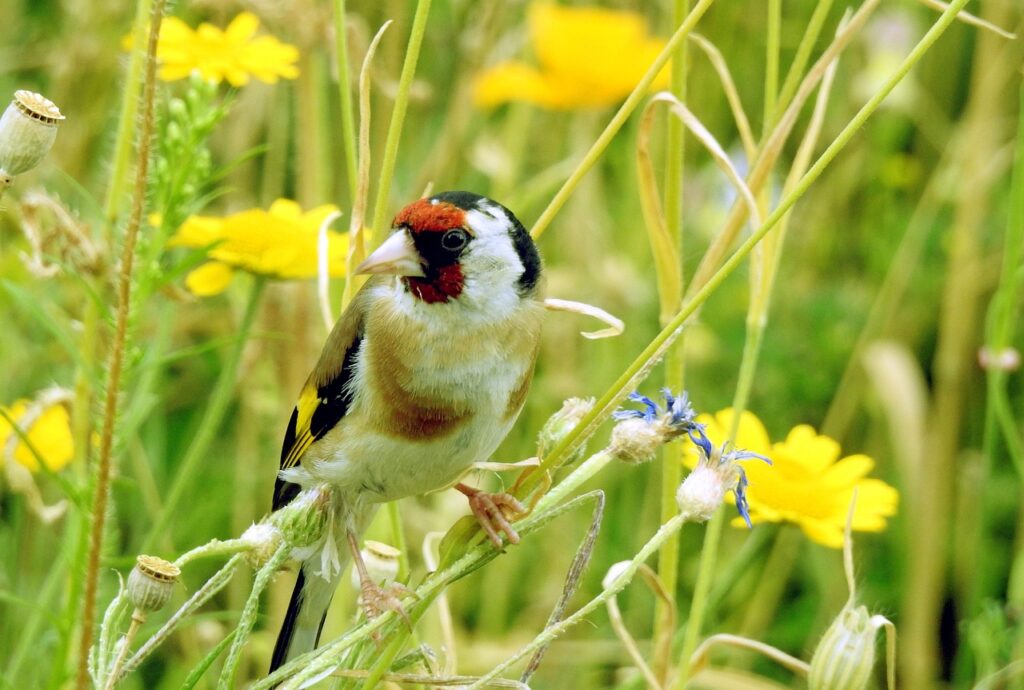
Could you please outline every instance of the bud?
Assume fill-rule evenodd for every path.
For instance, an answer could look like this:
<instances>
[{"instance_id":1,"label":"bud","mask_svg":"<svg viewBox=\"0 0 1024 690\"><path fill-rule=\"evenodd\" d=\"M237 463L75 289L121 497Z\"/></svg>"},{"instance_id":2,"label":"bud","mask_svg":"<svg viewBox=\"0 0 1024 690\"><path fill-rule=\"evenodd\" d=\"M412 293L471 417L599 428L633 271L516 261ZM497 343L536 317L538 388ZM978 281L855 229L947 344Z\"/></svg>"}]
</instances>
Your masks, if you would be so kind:
<instances>
[{"instance_id":1,"label":"bud","mask_svg":"<svg viewBox=\"0 0 1024 690\"><path fill-rule=\"evenodd\" d=\"M282 543L283 537L281 530L274 524L264 522L251 525L241 536L241 540L249 545L250 549L246 554L247 560L255 570L267 563Z\"/></svg>"},{"instance_id":2,"label":"bud","mask_svg":"<svg viewBox=\"0 0 1024 690\"><path fill-rule=\"evenodd\" d=\"M724 501L728 488L721 473L702 463L697 466L684 480L680 485L676 493L676 500L682 515L689 521L698 522L705 522L711 518L716 510Z\"/></svg>"},{"instance_id":3,"label":"bud","mask_svg":"<svg viewBox=\"0 0 1024 690\"><path fill-rule=\"evenodd\" d=\"M595 402L594 398L578 398L574 397L565 400L562 407L546 421L538 436L538 442L540 450L539 455L543 456L547 451L555 446L563 440L593 408ZM585 451L581 448L577 451L576 456L565 462L570 463Z\"/></svg>"},{"instance_id":4,"label":"bud","mask_svg":"<svg viewBox=\"0 0 1024 690\"><path fill-rule=\"evenodd\" d=\"M140 555L128 578L126 589L126 593L129 600L137 609L148 613L161 609L170 599L180 574L180 568L172 563L158 557L144 555Z\"/></svg>"},{"instance_id":5,"label":"bud","mask_svg":"<svg viewBox=\"0 0 1024 690\"><path fill-rule=\"evenodd\" d=\"M771 465L771 460L759 454L743 450L727 450L728 446L714 447L702 436L696 444L700 457L698 464L677 489L676 498L682 516L688 520L702 522L709 520L730 491L734 493L737 510L749 527L751 522L746 494L748 484L745 471L738 461L757 458Z\"/></svg>"},{"instance_id":6,"label":"bud","mask_svg":"<svg viewBox=\"0 0 1024 690\"><path fill-rule=\"evenodd\" d=\"M875 641L879 625L864 606L853 607L852 602L846 605L828 629L816 649L811 662L808 683L809 690L862 690L868 686L875 662Z\"/></svg>"},{"instance_id":7,"label":"bud","mask_svg":"<svg viewBox=\"0 0 1024 690\"><path fill-rule=\"evenodd\" d=\"M271 524L279 528L285 541L292 546L299 547L308 546L320 540L325 531L332 512L331 490L326 484L301 491L292 501L273 514L270 519Z\"/></svg>"},{"instance_id":8,"label":"bud","mask_svg":"<svg viewBox=\"0 0 1024 690\"><path fill-rule=\"evenodd\" d=\"M626 463L635 464L646 462L654 458L657 451L665 442L664 435L659 425L648 422L641 418L629 418L619 422L613 429L608 450L613 457Z\"/></svg>"},{"instance_id":9,"label":"bud","mask_svg":"<svg viewBox=\"0 0 1024 690\"><path fill-rule=\"evenodd\" d=\"M64 117L53 103L41 95L23 90L15 91L14 99L0 118L0 178L8 180L12 177L36 167L51 149L56 137L58 124Z\"/></svg>"},{"instance_id":10,"label":"bud","mask_svg":"<svg viewBox=\"0 0 1024 690\"><path fill-rule=\"evenodd\" d=\"M362 558L370 578L375 584L382 585L394 581L397 577L399 569L399 558L401 551L387 544L370 540L366 540L361 551ZM352 584L357 589L361 589L361 584L358 573L354 567L352 573Z\"/></svg>"},{"instance_id":11,"label":"bud","mask_svg":"<svg viewBox=\"0 0 1024 690\"><path fill-rule=\"evenodd\" d=\"M709 446L702 424L695 422L696 414L685 392L678 396L673 395L669 389L663 389L665 408L664 413L653 400L637 393L630 394L629 399L644 406L644 410L621 409L612 414L619 422L613 430L610 444L607 451L614 457L628 463L639 463L651 460L660 446L687 434L698 445Z\"/></svg>"}]
</instances>

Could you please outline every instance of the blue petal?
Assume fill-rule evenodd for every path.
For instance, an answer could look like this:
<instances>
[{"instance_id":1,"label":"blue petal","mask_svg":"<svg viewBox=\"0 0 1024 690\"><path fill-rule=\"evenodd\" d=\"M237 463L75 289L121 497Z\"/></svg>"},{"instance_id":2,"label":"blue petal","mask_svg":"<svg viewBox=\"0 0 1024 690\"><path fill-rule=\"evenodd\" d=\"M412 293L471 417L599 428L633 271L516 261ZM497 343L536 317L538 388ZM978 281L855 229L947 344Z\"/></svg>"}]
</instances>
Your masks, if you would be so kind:
<instances>
[{"instance_id":1,"label":"blue petal","mask_svg":"<svg viewBox=\"0 0 1024 690\"><path fill-rule=\"evenodd\" d=\"M704 425L700 424L695 424L688 432L688 436L694 444L700 448L706 458L710 459L713 452L713 448L711 443L704 431Z\"/></svg>"},{"instance_id":2,"label":"blue petal","mask_svg":"<svg viewBox=\"0 0 1024 690\"><path fill-rule=\"evenodd\" d=\"M747 524L748 528L752 528L752 523L749 514L749 506L746 495L746 489L748 482L744 471L741 466L737 466L739 476L735 488L733 489L737 511Z\"/></svg>"}]
</instances>

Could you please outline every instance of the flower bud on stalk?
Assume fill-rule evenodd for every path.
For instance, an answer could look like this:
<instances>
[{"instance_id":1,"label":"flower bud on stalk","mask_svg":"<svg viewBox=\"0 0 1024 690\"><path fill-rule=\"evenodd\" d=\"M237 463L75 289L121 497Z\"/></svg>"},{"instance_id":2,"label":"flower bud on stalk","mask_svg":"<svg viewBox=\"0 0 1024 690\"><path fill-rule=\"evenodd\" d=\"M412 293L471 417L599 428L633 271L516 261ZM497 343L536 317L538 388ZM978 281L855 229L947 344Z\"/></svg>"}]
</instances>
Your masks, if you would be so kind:
<instances>
[{"instance_id":1,"label":"flower bud on stalk","mask_svg":"<svg viewBox=\"0 0 1024 690\"><path fill-rule=\"evenodd\" d=\"M36 167L52 148L57 133L58 123L65 118L55 104L39 94L23 90L15 91L14 99L0 117L0 192L9 185L13 177Z\"/></svg>"},{"instance_id":2,"label":"flower bud on stalk","mask_svg":"<svg viewBox=\"0 0 1024 690\"><path fill-rule=\"evenodd\" d=\"M565 438L593 408L595 402L594 398L579 398L573 397L565 400L562 407L545 422L538 436L538 455L542 457ZM571 464L581 457L585 451L585 446L581 446L564 464Z\"/></svg>"},{"instance_id":3,"label":"flower bud on stalk","mask_svg":"<svg viewBox=\"0 0 1024 690\"><path fill-rule=\"evenodd\" d=\"M853 607L851 603L846 605L825 633L812 658L808 684L809 690L862 690L867 687L875 664L875 649L877 633L879 626L864 606Z\"/></svg>"}]
</instances>

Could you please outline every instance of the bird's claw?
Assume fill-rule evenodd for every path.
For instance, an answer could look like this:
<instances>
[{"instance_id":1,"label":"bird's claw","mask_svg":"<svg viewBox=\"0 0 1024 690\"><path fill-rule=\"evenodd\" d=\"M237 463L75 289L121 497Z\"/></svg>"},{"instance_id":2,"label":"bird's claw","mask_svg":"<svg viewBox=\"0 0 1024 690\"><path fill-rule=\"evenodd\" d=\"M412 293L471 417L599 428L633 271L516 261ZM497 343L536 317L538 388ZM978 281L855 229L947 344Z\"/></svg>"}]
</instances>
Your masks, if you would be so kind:
<instances>
[{"instance_id":1,"label":"bird's claw","mask_svg":"<svg viewBox=\"0 0 1024 690\"><path fill-rule=\"evenodd\" d=\"M406 621L411 627L412 622L402 605L400 598L414 594L411 590L401 583L393 582L382 586L369 579L363 579L360 585L360 602L367 619L371 620L388 611L394 611Z\"/></svg>"},{"instance_id":2,"label":"bird's claw","mask_svg":"<svg viewBox=\"0 0 1024 690\"><path fill-rule=\"evenodd\" d=\"M501 533L504 533L510 544L519 544L520 537L508 519L527 513L526 508L512 495L505 493L489 493L459 483L456 488L467 496L471 510L490 540L498 549L502 549L502 542Z\"/></svg>"}]
</instances>

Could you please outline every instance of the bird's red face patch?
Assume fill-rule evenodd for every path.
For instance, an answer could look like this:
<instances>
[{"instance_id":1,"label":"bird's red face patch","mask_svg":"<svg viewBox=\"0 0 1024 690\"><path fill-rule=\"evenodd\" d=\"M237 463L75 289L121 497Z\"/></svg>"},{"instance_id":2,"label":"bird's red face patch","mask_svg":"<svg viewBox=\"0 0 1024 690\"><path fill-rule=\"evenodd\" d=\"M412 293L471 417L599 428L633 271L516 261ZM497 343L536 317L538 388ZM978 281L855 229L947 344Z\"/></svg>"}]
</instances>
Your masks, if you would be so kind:
<instances>
[{"instance_id":1,"label":"bird's red face patch","mask_svg":"<svg viewBox=\"0 0 1024 690\"><path fill-rule=\"evenodd\" d=\"M465 211L449 203L443 202L433 203L425 198L410 204L400 211L394 221L394 226L404 226L409 228L412 233L425 232L443 232L451 229L465 226L466 222Z\"/></svg>"}]
</instances>

